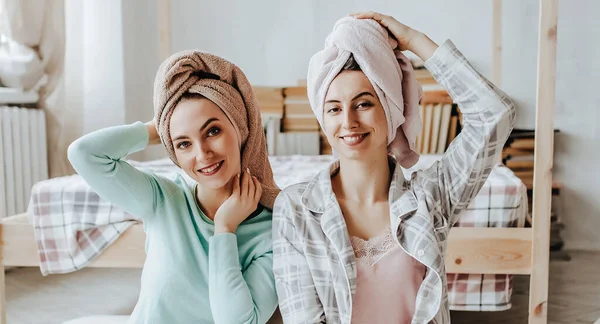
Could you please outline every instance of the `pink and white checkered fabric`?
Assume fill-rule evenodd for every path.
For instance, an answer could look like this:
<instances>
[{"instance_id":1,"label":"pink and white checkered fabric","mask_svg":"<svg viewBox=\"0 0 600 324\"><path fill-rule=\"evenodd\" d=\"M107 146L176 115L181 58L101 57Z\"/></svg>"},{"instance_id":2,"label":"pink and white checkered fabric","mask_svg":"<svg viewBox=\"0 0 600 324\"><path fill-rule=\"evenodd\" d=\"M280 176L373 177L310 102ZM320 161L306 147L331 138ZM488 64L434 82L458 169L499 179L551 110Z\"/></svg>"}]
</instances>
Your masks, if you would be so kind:
<instances>
[{"instance_id":1,"label":"pink and white checkered fabric","mask_svg":"<svg viewBox=\"0 0 600 324\"><path fill-rule=\"evenodd\" d=\"M86 266L100 254L134 223L142 220L121 210L100 197L77 175L46 180L38 183L33 187L29 208L29 213L38 245L41 271L43 275L73 272ZM456 226L483 227L523 227L527 212L526 190L521 182L508 168L498 165L492 172L478 195L460 218ZM450 309L455 310L475 310L479 311L502 310L510 308L511 283L512 275L480 275L448 274ZM334 160L331 156L297 156L271 156L270 160L277 185L282 188L311 178ZM144 162L129 161L132 165L142 170L149 171L171 178L182 173L168 158L156 161ZM407 179L414 170L427 167L436 161L440 156L422 156L418 164L409 170L404 170Z\"/></svg>"},{"instance_id":2,"label":"pink and white checkered fabric","mask_svg":"<svg viewBox=\"0 0 600 324\"><path fill-rule=\"evenodd\" d=\"M528 211L526 186L507 168L499 165L495 167L487 181L479 193L460 217L455 226L466 227L524 227ZM512 294L512 275L500 274L452 274L447 274L449 304L451 310L474 311L499 311L511 309L510 299Z\"/></svg>"},{"instance_id":3,"label":"pink and white checkered fabric","mask_svg":"<svg viewBox=\"0 0 600 324\"><path fill-rule=\"evenodd\" d=\"M461 215L455 227L524 227L528 211L527 196L526 188L519 178L509 169L502 165L497 165L492 171L485 184L466 210ZM447 273L449 310L472 311L499 311L511 309L510 299L512 294L512 275L498 274L461 274ZM436 161L439 156L423 156L416 168L421 169L426 168ZM415 170L411 169L407 173Z\"/></svg>"}]
</instances>

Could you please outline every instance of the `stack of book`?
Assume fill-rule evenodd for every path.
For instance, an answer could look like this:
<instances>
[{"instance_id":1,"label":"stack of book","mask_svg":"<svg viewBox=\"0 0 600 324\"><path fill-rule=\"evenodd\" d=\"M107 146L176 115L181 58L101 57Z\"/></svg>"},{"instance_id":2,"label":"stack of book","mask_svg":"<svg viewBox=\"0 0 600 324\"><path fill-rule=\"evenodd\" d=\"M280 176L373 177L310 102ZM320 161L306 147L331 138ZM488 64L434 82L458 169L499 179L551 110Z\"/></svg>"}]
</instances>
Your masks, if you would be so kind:
<instances>
[{"instance_id":1,"label":"stack of book","mask_svg":"<svg viewBox=\"0 0 600 324\"><path fill-rule=\"evenodd\" d=\"M533 187L534 148L534 131L528 130L514 129L504 147L502 153L502 159L505 165L513 171L516 176L520 178L529 190Z\"/></svg>"},{"instance_id":2,"label":"stack of book","mask_svg":"<svg viewBox=\"0 0 600 324\"><path fill-rule=\"evenodd\" d=\"M307 88L304 86L298 86L294 87L288 87L283 89L284 101L283 132L291 131L319 131L319 126L310 106L307 94Z\"/></svg>"},{"instance_id":3,"label":"stack of book","mask_svg":"<svg viewBox=\"0 0 600 324\"><path fill-rule=\"evenodd\" d=\"M449 103L421 103L419 107L422 121L422 128L421 133L417 138L417 148L421 154L443 154L451 142L457 135L460 131L459 112L456 105Z\"/></svg>"},{"instance_id":4,"label":"stack of book","mask_svg":"<svg viewBox=\"0 0 600 324\"><path fill-rule=\"evenodd\" d=\"M527 189L528 197L528 205L530 214L532 210L533 190L534 159L535 139L535 131L530 129L514 129L508 139L502 151L502 162L513 171L515 175L521 179ZM556 251L561 249L564 243L560 235L561 231L565 228L556 210L556 206L560 193L561 185L557 182L552 182L552 189L551 224L551 231L550 244L551 250Z\"/></svg>"},{"instance_id":5,"label":"stack of book","mask_svg":"<svg viewBox=\"0 0 600 324\"><path fill-rule=\"evenodd\" d=\"M283 133L314 133L318 134L319 154L331 154L331 148L320 128L317 120L310 106L308 98L306 84L302 81L298 81L298 86L283 88L284 100L284 114L282 124L282 129ZM297 135L305 137L309 135L302 135Z\"/></svg>"},{"instance_id":6,"label":"stack of book","mask_svg":"<svg viewBox=\"0 0 600 324\"><path fill-rule=\"evenodd\" d=\"M281 132L281 119L271 119L266 122L265 131L266 141L268 154L273 156L282 155L320 155L319 142L319 132Z\"/></svg>"},{"instance_id":7,"label":"stack of book","mask_svg":"<svg viewBox=\"0 0 600 324\"><path fill-rule=\"evenodd\" d=\"M332 149L327 139L325 134L321 131L319 132L320 136L320 154L323 155L329 155L333 154Z\"/></svg>"},{"instance_id":8,"label":"stack of book","mask_svg":"<svg viewBox=\"0 0 600 324\"><path fill-rule=\"evenodd\" d=\"M417 138L417 149L422 154L443 154L446 150L448 146L460 131L462 119L460 111L444 88L436 82L429 72L423 68L417 68L415 72L417 80L423 88L423 95L420 102L419 111L422 122L422 129L420 134Z\"/></svg>"},{"instance_id":9,"label":"stack of book","mask_svg":"<svg viewBox=\"0 0 600 324\"><path fill-rule=\"evenodd\" d=\"M261 113L261 117L263 121L263 123L270 119L279 119L283 118L284 112L284 105L283 88L279 87L262 87L254 86L253 89L254 94L258 102Z\"/></svg>"},{"instance_id":10,"label":"stack of book","mask_svg":"<svg viewBox=\"0 0 600 324\"><path fill-rule=\"evenodd\" d=\"M308 100L306 86L301 86L285 88L281 87L267 87L253 86L253 90L261 112L261 117L267 142L267 147L269 155L292 155L296 154L315 155L321 154L321 139L318 123L311 110Z\"/></svg>"}]
</instances>

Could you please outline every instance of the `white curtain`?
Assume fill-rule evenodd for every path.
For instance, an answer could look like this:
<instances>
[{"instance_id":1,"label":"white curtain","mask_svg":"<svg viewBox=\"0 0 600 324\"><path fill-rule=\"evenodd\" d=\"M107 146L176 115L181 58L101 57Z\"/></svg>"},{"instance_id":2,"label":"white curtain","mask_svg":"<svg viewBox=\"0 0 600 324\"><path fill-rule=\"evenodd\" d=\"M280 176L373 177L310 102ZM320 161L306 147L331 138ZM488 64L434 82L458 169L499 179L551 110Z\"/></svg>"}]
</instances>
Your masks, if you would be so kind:
<instances>
[{"instance_id":1,"label":"white curtain","mask_svg":"<svg viewBox=\"0 0 600 324\"><path fill-rule=\"evenodd\" d=\"M44 73L47 77L47 81L40 91L39 107L45 109L47 123L47 128L49 175L53 177L71 174L73 171L66 157L67 148L70 143L80 135L81 114L75 105L68 104L65 95L65 74L65 50L65 0L0 0L0 30L9 38L18 43L28 47L36 52L42 63Z\"/></svg>"}]
</instances>

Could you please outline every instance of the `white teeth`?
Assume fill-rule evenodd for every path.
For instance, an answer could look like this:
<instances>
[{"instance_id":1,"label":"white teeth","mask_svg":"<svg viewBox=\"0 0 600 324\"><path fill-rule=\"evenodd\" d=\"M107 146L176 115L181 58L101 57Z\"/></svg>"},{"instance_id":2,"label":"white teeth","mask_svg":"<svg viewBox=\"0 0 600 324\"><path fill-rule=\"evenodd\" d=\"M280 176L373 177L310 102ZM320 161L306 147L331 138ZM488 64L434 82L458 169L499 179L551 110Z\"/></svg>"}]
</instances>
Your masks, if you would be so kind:
<instances>
[{"instance_id":1,"label":"white teeth","mask_svg":"<svg viewBox=\"0 0 600 324\"><path fill-rule=\"evenodd\" d=\"M217 169L221 164L223 162L220 162L210 167L202 169L200 169L200 172L205 173L210 173Z\"/></svg>"},{"instance_id":2,"label":"white teeth","mask_svg":"<svg viewBox=\"0 0 600 324\"><path fill-rule=\"evenodd\" d=\"M350 143L350 144L355 143L361 140L366 135L357 135L355 136L344 136L343 138L345 142Z\"/></svg>"}]
</instances>

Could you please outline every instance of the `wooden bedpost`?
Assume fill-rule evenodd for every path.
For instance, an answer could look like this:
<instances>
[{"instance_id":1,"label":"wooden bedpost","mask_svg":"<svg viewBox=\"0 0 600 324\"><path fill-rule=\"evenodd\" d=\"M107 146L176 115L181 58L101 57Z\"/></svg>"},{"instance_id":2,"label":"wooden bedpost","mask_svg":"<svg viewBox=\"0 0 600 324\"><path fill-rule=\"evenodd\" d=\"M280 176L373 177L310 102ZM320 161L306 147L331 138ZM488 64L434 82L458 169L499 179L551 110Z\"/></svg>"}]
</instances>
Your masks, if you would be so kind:
<instances>
[{"instance_id":1,"label":"wooden bedpost","mask_svg":"<svg viewBox=\"0 0 600 324\"><path fill-rule=\"evenodd\" d=\"M170 45L171 37L170 18L171 13L170 6L170 0L157 0L157 22L159 38L159 58L161 62L170 56L171 52Z\"/></svg>"},{"instance_id":2,"label":"wooden bedpost","mask_svg":"<svg viewBox=\"0 0 600 324\"><path fill-rule=\"evenodd\" d=\"M533 193L533 207L532 214L533 224L532 271L530 279L529 324L547 323L547 311L549 267L549 247L551 204L551 197L553 154L553 127L555 96L556 66L557 25L558 15L558 0L540 0L539 23L538 72L537 79L536 112Z\"/></svg>"},{"instance_id":3,"label":"wooden bedpost","mask_svg":"<svg viewBox=\"0 0 600 324\"><path fill-rule=\"evenodd\" d=\"M491 80L495 85L499 87L501 86L502 62L502 0L493 0L492 23L492 76Z\"/></svg>"},{"instance_id":4,"label":"wooden bedpost","mask_svg":"<svg viewBox=\"0 0 600 324\"><path fill-rule=\"evenodd\" d=\"M492 0L492 67L492 71L491 80L496 86L501 87L502 65L502 0ZM502 153L499 157L499 163L502 163L503 159Z\"/></svg>"}]
</instances>

